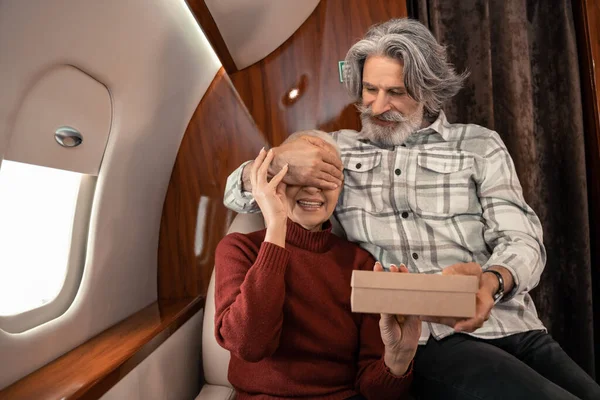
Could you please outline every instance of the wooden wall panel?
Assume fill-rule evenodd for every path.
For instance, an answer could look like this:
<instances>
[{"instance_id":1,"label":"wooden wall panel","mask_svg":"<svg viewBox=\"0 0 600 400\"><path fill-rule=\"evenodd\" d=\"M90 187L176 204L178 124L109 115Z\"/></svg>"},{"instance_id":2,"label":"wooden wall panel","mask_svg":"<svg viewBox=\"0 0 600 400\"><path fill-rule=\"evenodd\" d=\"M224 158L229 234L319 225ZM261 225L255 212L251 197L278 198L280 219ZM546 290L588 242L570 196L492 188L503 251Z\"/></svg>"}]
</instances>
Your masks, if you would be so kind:
<instances>
[{"instance_id":1,"label":"wooden wall panel","mask_svg":"<svg viewBox=\"0 0 600 400\"><path fill-rule=\"evenodd\" d=\"M267 144L239 97L226 73L221 69L196 110L186 131L174 166L163 209L158 250L158 291L160 299L179 299L205 295L214 263L214 251L219 241L225 234L233 214L222 205L227 176L244 161L255 157L261 148Z\"/></svg>"},{"instance_id":2,"label":"wooden wall panel","mask_svg":"<svg viewBox=\"0 0 600 400\"><path fill-rule=\"evenodd\" d=\"M600 190L600 2L596 0L578 0L573 2L573 9L578 45L583 102L586 146L586 154L589 201L592 271L592 287L594 315L594 338L597 348L600 343ZM600 366L600 351L596 351L595 358L597 372Z\"/></svg>"},{"instance_id":3,"label":"wooden wall panel","mask_svg":"<svg viewBox=\"0 0 600 400\"><path fill-rule=\"evenodd\" d=\"M231 75L231 79L259 128L273 145L278 145L291 133L298 130L314 128L330 131L346 128L360 129L360 121L357 113L339 78L337 62L343 60L350 46L363 36L366 31L372 24L407 15L406 2L395 0L322 0L314 12L296 32L282 46L258 63ZM298 89L298 96L290 101L288 96L292 89Z\"/></svg>"},{"instance_id":4,"label":"wooden wall panel","mask_svg":"<svg viewBox=\"0 0 600 400\"><path fill-rule=\"evenodd\" d=\"M316 10L290 39L259 63L233 74L231 82L224 70L220 71L195 113L184 136L171 178L163 210L158 253L158 290L160 299L181 299L205 294L214 262L214 249L226 231L233 214L221 204L227 175L242 162L255 157L261 147L269 143L277 145L290 133L297 130L317 127L329 131L345 128L359 129L360 122L354 107L339 80L338 61L343 60L348 49L374 23L384 21L390 18L407 16L405 1L385 0L322 0ZM203 0L188 0L189 5L217 50L222 40ZM294 88L299 89L298 97L291 99L287 95ZM231 56L218 52L225 66Z\"/></svg>"}]
</instances>

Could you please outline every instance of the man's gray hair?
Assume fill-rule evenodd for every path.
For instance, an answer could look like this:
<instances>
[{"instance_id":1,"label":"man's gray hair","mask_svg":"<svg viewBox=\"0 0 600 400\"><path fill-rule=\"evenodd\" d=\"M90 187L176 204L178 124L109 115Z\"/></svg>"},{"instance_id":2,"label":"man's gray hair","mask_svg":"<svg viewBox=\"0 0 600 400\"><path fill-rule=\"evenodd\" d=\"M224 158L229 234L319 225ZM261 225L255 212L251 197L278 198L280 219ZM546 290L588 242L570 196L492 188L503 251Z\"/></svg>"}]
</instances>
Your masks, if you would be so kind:
<instances>
[{"instance_id":1,"label":"man's gray hair","mask_svg":"<svg viewBox=\"0 0 600 400\"><path fill-rule=\"evenodd\" d=\"M344 67L344 82L348 91L355 101L360 102L362 98L362 75L365 62L368 56L385 56L404 62L404 83L409 95L419 103L424 103L425 114L429 117L433 117L438 114L444 102L456 95L461 88L468 72L457 75L453 66L448 62L445 47L439 44L429 30L418 21L409 19L393 19L386 22L372 26L362 40L353 45L347 54Z\"/></svg>"},{"instance_id":2,"label":"man's gray hair","mask_svg":"<svg viewBox=\"0 0 600 400\"><path fill-rule=\"evenodd\" d=\"M330 134L323 131L317 130L308 130L296 132L287 137L282 144L293 141L303 136L311 136L319 138L323 140L332 146L336 151L337 155L341 157L341 152L339 147L337 143Z\"/></svg>"}]
</instances>

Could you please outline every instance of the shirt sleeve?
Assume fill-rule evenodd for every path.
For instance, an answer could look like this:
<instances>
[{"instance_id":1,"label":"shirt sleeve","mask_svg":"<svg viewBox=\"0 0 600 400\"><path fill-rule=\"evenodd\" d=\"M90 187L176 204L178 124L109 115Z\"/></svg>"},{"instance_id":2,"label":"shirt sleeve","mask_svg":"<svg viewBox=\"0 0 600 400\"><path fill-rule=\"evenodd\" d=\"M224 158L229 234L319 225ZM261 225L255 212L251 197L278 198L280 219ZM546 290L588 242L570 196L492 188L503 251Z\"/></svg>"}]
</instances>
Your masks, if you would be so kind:
<instances>
[{"instance_id":1,"label":"shirt sleeve","mask_svg":"<svg viewBox=\"0 0 600 400\"><path fill-rule=\"evenodd\" d=\"M483 216L485 223L484 238L489 247L493 249L491 257L483 267L484 270L495 265L504 267L511 272L514 280L514 289L504 297L504 301L508 300L518 294L532 290L538 283L546 261L546 254L543 242L543 233L540 221L534 211L525 202L514 164L504 144L494 131L492 138L494 145L485 157L485 165L483 178L479 185L480 201L483 211Z\"/></svg>"},{"instance_id":2,"label":"shirt sleeve","mask_svg":"<svg viewBox=\"0 0 600 400\"><path fill-rule=\"evenodd\" d=\"M289 259L289 251L270 242L263 242L257 254L244 241L244 235L234 234L225 237L218 246L216 253L215 270L215 336L218 343L237 357L249 362L257 362L272 355L278 349L283 320L283 309L285 297L285 273Z\"/></svg>"},{"instance_id":3,"label":"shirt sleeve","mask_svg":"<svg viewBox=\"0 0 600 400\"><path fill-rule=\"evenodd\" d=\"M244 167L252 161L246 161L228 176L225 190L224 201L224 205L233 211L240 213L257 213L261 211L254 199L251 192L246 192L242 191L242 179Z\"/></svg>"}]
</instances>

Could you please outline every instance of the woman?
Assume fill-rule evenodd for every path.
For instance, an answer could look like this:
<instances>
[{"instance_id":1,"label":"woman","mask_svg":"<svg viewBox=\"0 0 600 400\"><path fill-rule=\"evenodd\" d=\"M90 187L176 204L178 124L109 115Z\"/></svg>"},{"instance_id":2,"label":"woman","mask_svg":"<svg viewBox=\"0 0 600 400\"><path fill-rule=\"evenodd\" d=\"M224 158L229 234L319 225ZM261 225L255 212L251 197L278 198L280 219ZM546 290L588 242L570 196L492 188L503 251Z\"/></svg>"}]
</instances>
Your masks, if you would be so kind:
<instances>
[{"instance_id":1,"label":"woman","mask_svg":"<svg viewBox=\"0 0 600 400\"><path fill-rule=\"evenodd\" d=\"M298 398L323 399L401 399L407 395L412 376L412 362L420 334L420 321L414 316L402 321L391 315L352 314L350 307L350 282L353 269L382 269L368 253L357 246L332 234L329 219L335 208L341 188L325 191L311 187L287 186L281 181L287 170L287 165L268 182L267 173L273 154L262 149L251 168L253 194L264 216L266 229L246 235L235 233L224 238L218 246L216 255L215 334L220 345L231 352L229 380L236 389L238 399L275 399ZM326 133L311 133L330 142Z\"/></svg>"}]
</instances>

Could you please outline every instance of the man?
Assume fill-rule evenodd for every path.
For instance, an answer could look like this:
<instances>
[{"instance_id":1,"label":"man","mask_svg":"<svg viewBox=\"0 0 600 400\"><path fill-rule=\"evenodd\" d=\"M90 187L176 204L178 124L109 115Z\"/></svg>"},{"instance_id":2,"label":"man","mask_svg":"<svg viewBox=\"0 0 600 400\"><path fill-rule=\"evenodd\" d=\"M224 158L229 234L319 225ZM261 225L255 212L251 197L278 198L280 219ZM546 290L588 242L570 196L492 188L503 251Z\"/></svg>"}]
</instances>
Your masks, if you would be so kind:
<instances>
[{"instance_id":1,"label":"man","mask_svg":"<svg viewBox=\"0 0 600 400\"><path fill-rule=\"evenodd\" d=\"M345 85L357 102L363 125L362 132L344 130L331 134L341 148L344 173L343 190L335 214L350 240L358 243L385 266L405 264L412 273L474 274L480 278L476 317L467 320L439 319L425 322L414 366L415 392L419 397L446 399L600 399L600 387L574 363L550 336L539 319L529 293L538 283L546 258L539 219L525 202L512 160L498 134L477 125L449 123L440 107L459 91L467 74L458 75L447 61L445 50L424 26L416 21L398 18L371 28L364 38L351 48L346 56ZM274 149L275 155L273 174L289 163L289 169L284 182L326 188L341 184L341 168L320 141L309 136ZM256 212L256 205L247 192L251 190L248 165L244 164L228 178L225 204L237 212Z\"/></svg>"}]
</instances>

